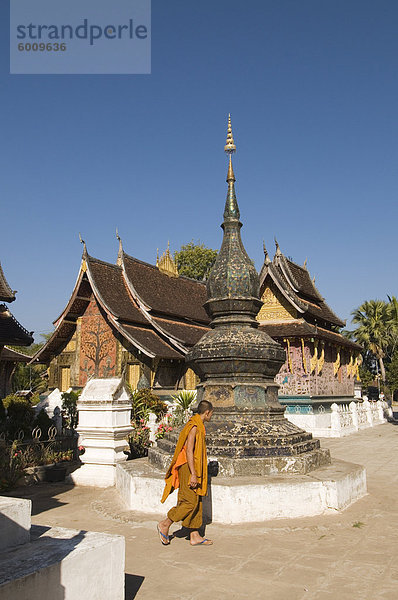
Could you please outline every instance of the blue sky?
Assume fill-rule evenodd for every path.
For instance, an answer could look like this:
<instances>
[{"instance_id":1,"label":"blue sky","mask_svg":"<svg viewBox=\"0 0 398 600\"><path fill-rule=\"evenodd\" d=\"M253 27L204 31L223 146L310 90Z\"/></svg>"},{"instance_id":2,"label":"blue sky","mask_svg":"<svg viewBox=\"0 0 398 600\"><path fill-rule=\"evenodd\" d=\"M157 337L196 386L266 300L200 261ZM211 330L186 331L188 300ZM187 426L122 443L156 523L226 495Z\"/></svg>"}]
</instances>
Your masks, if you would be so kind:
<instances>
[{"instance_id":1,"label":"blue sky","mask_svg":"<svg viewBox=\"0 0 398 600\"><path fill-rule=\"evenodd\" d=\"M307 256L309 270L329 304L343 318L366 299L398 295L397 239L398 91L398 3L394 0L247 0L188 1L184 0L152 0L152 75L9 75L8 2L0 4L0 143L1 261L10 285L19 291L11 309L23 325L39 334L48 331L68 300L77 275L81 254L78 232L82 233L91 255L114 263L117 254L116 225L128 253L153 264L157 248L164 250L169 239L173 251L193 238L218 249L222 240L221 221L226 192L227 161L224 152L227 113L231 111L237 151L234 161L236 188L243 223L242 238L249 254L261 268L263 238L271 251L275 235L283 252L301 264Z\"/></svg>"}]
</instances>

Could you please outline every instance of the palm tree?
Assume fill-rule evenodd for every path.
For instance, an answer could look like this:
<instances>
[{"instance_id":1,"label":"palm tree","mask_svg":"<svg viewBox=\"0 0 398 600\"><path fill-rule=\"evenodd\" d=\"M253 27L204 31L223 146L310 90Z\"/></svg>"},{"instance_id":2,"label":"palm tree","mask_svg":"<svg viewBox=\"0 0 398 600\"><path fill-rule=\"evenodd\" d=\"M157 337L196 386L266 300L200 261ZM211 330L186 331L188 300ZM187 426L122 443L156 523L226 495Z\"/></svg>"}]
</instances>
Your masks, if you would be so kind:
<instances>
[{"instance_id":1,"label":"palm tree","mask_svg":"<svg viewBox=\"0 0 398 600\"><path fill-rule=\"evenodd\" d=\"M359 308L352 312L352 322L358 326L353 332L358 343L362 345L365 350L369 350L376 358L380 367L381 378L385 383L386 376L384 362L385 351L389 344L390 332L389 322L390 320L390 311L388 303L380 300L365 301Z\"/></svg>"},{"instance_id":2,"label":"palm tree","mask_svg":"<svg viewBox=\"0 0 398 600\"><path fill-rule=\"evenodd\" d=\"M394 296L388 296L389 303L388 306L388 318L389 342L389 357L391 361L395 351L398 346L398 299Z\"/></svg>"}]
</instances>

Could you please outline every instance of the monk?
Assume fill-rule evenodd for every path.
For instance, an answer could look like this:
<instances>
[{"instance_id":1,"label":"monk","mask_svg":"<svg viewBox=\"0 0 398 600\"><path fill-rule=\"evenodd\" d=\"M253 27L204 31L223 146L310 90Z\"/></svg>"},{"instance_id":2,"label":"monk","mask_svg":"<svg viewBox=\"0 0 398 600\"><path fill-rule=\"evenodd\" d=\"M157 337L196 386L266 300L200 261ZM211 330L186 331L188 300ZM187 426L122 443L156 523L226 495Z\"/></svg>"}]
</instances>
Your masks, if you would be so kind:
<instances>
[{"instance_id":1,"label":"monk","mask_svg":"<svg viewBox=\"0 0 398 600\"><path fill-rule=\"evenodd\" d=\"M177 444L175 452L165 478L166 482L164 492L161 500L162 504L174 489L178 489L177 506L171 509L164 520L158 523L157 528L160 540L164 546L170 544L169 529L173 522L182 521L182 525L190 530L190 542L191 546L202 545L213 545L212 541L201 536L198 531L202 525L202 499L207 493L207 459L205 439L205 422L209 422L213 413L213 407L210 402L203 400L199 404L194 415L189 420L181 432Z\"/></svg>"}]
</instances>

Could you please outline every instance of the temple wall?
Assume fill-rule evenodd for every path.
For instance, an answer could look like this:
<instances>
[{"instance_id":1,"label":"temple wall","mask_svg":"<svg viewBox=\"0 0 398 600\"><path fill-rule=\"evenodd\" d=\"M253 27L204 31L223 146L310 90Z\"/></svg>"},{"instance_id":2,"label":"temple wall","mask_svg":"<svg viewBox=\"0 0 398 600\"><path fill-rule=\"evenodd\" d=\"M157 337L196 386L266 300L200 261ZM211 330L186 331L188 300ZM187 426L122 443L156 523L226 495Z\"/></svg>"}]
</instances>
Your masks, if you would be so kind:
<instances>
[{"instance_id":1,"label":"temple wall","mask_svg":"<svg viewBox=\"0 0 398 600\"><path fill-rule=\"evenodd\" d=\"M49 389L59 388L62 392L71 387L84 387L90 377L108 378L113 377L120 377L123 371L126 370L126 374L131 380L132 384L136 383L137 373L139 378L143 371L144 367L131 353L124 349L115 336L113 331L102 314L96 301L93 296L91 301L82 317L78 319L75 333L63 351L50 362L49 369ZM134 363L138 366L134 369L126 369L127 365Z\"/></svg>"},{"instance_id":2,"label":"temple wall","mask_svg":"<svg viewBox=\"0 0 398 600\"><path fill-rule=\"evenodd\" d=\"M354 396L354 376L348 374L347 368L350 358L348 352L340 351L340 365L335 375L335 366L337 358L337 348L327 343L324 346L324 360L321 360L321 345L318 345L318 356L314 359L314 343L304 340L304 361L303 359L302 342L298 339L290 340L290 361L288 355L285 362L276 378L276 382L280 385L279 394L295 396L321 395L330 396ZM284 348L288 353L288 343L284 342Z\"/></svg>"}]
</instances>

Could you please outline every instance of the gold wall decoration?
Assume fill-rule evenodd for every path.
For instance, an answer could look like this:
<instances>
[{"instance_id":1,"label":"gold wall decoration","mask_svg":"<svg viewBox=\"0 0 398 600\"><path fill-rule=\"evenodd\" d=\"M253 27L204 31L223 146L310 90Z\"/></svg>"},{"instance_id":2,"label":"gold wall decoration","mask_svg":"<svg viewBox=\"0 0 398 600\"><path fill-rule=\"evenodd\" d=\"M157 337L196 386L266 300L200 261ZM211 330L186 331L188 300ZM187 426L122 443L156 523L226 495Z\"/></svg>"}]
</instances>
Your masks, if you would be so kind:
<instances>
[{"instance_id":1,"label":"gold wall decoration","mask_svg":"<svg viewBox=\"0 0 398 600\"><path fill-rule=\"evenodd\" d=\"M322 372L325 360L325 344L322 340L321 342L321 352L320 356L318 360L318 374L320 374Z\"/></svg>"},{"instance_id":2,"label":"gold wall decoration","mask_svg":"<svg viewBox=\"0 0 398 600\"><path fill-rule=\"evenodd\" d=\"M138 364L129 364L127 365L126 374L127 383L134 389L136 389L140 376L140 364L136 363Z\"/></svg>"},{"instance_id":3,"label":"gold wall decoration","mask_svg":"<svg viewBox=\"0 0 398 600\"><path fill-rule=\"evenodd\" d=\"M61 367L60 372L60 391L62 392L66 392L70 387L70 368L69 366L67 367Z\"/></svg>"},{"instance_id":4,"label":"gold wall decoration","mask_svg":"<svg viewBox=\"0 0 398 600\"><path fill-rule=\"evenodd\" d=\"M157 257L156 266L158 267L159 271L171 277L178 277L179 275L177 267L171 255L168 241L168 246L166 250L161 257Z\"/></svg>"},{"instance_id":5,"label":"gold wall decoration","mask_svg":"<svg viewBox=\"0 0 398 600\"><path fill-rule=\"evenodd\" d=\"M339 372L339 371L341 364L340 348L341 347L337 346L337 355L336 360L333 364L334 374L335 377Z\"/></svg>"},{"instance_id":6,"label":"gold wall decoration","mask_svg":"<svg viewBox=\"0 0 398 600\"><path fill-rule=\"evenodd\" d=\"M313 355L310 360L310 374L311 374L316 371L315 370L317 366L318 362L318 340L315 340L314 343L314 351Z\"/></svg>"},{"instance_id":7,"label":"gold wall decoration","mask_svg":"<svg viewBox=\"0 0 398 600\"><path fill-rule=\"evenodd\" d=\"M284 341L287 345L287 353L288 367L291 374L293 372L292 361L290 345L290 340L287 338L285 338Z\"/></svg>"},{"instance_id":8,"label":"gold wall decoration","mask_svg":"<svg viewBox=\"0 0 398 600\"><path fill-rule=\"evenodd\" d=\"M347 377L350 377L354 375L355 369L352 352L350 352L350 359L347 365Z\"/></svg>"},{"instance_id":9,"label":"gold wall decoration","mask_svg":"<svg viewBox=\"0 0 398 600\"><path fill-rule=\"evenodd\" d=\"M301 338L302 356L302 360L304 371L307 375L308 372L307 367L307 363L305 355L305 343L303 338Z\"/></svg>"},{"instance_id":10,"label":"gold wall decoration","mask_svg":"<svg viewBox=\"0 0 398 600\"><path fill-rule=\"evenodd\" d=\"M263 304L256 318L258 321L281 320L283 321L297 318L297 313L275 287L272 283L271 285L266 287L261 299Z\"/></svg>"},{"instance_id":11,"label":"gold wall decoration","mask_svg":"<svg viewBox=\"0 0 398 600\"><path fill-rule=\"evenodd\" d=\"M188 368L185 374L184 388L188 390L195 390L198 383L199 383L199 379L196 374L192 369Z\"/></svg>"},{"instance_id":12,"label":"gold wall decoration","mask_svg":"<svg viewBox=\"0 0 398 600\"><path fill-rule=\"evenodd\" d=\"M359 368L361 361L361 356L359 355L357 356L356 356L353 368L353 377L356 377L357 381L360 382L361 382L361 380L359 372Z\"/></svg>"}]
</instances>

